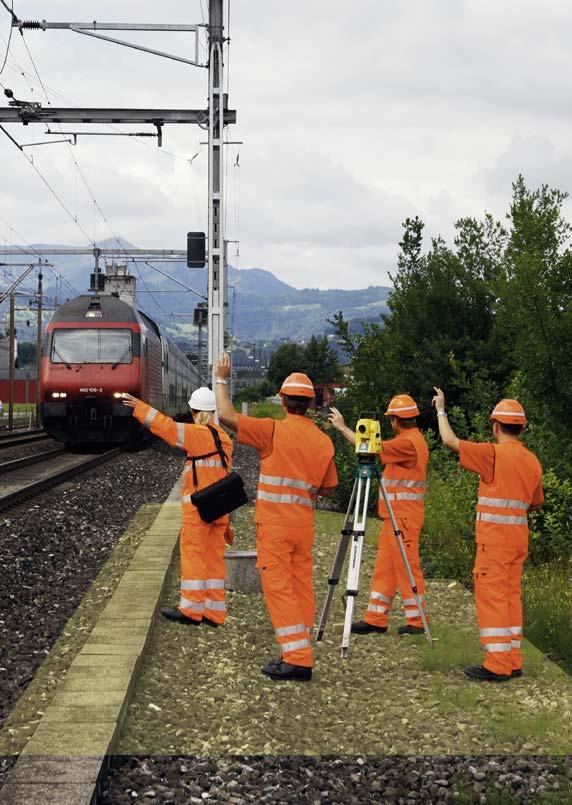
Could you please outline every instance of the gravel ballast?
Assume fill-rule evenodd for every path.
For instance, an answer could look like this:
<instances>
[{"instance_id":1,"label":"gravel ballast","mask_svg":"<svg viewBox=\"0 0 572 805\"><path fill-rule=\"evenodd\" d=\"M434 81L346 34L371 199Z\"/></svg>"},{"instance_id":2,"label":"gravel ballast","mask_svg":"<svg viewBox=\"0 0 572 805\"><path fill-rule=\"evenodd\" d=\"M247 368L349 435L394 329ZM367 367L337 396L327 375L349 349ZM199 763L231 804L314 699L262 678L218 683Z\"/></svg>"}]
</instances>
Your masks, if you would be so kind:
<instances>
[{"instance_id":1,"label":"gravel ballast","mask_svg":"<svg viewBox=\"0 0 572 805\"><path fill-rule=\"evenodd\" d=\"M195 803L295 803L359 805L369 803L476 803L571 802L572 759L548 757L465 756L427 757L376 757L362 756L327 758L289 757L230 757L213 758L167 757L118 758L98 805L124 805L135 802L163 805Z\"/></svg>"},{"instance_id":2,"label":"gravel ballast","mask_svg":"<svg viewBox=\"0 0 572 805\"><path fill-rule=\"evenodd\" d=\"M133 516L143 504L164 501L182 469L182 454L154 441L143 450L129 453L49 492L40 498L0 515L0 723L4 722L11 708L47 654Z\"/></svg>"}]
</instances>

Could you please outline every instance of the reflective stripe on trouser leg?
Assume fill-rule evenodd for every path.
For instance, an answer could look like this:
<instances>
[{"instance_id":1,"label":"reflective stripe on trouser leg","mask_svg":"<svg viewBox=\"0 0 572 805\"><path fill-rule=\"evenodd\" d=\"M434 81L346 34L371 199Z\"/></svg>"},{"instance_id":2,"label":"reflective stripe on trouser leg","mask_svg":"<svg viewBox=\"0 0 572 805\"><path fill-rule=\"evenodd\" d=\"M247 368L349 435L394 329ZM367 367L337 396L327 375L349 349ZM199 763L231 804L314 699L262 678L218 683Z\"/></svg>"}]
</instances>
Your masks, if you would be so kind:
<instances>
[{"instance_id":1,"label":"reflective stripe on trouser leg","mask_svg":"<svg viewBox=\"0 0 572 805\"><path fill-rule=\"evenodd\" d=\"M521 544L516 559L510 564L508 575L509 601L509 623L511 631L511 666L512 670L517 670L522 668L523 664L523 658L521 649L523 618L522 610L521 587L521 582L522 568L526 555L527 546Z\"/></svg>"},{"instance_id":2,"label":"reflective stripe on trouser leg","mask_svg":"<svg viewBox=\"0 0 572 805\"><path fill-rule=\"evenodd\" d=\"M371 584L371 590L368 605L363 617L366 622L379 627L387 627L389 613L391 609L393 597L397 584L395 572L389 551L389 535L394 539L392 532L388 532L384 521L382 525L378 539L378 547Z\"/></svg>"},{"instance_id":3,"label":"reflective stripe on trouser leg","mask_svg":"<svg viewBox=\"0 0 572 805\"><path fill-rule=\"evenodd\" d=\"M205 598L204 563L204 559L202 554L200 538L194 526L183 521L179 539L181 572L179 610L188 617L200 621L203 615Z\"/></svg>"},{"instance_id":4,"label":"reflective stripe on trouser leg","mask_svg":"<svg viewBox=\"0 0 572 805\"><path fill-rule=\"evenodd\" d=\"M304 572L300 570L304 565L303 557L310 555L313 541L313 528L296 529L272 526L257 525L257 566L260 572L265 601L280 649L284 661L296 665L311 667L313 663L311 645L307 629L308 625L307 615L302 612L313 607L313 590L311 586L311 571L309 580L305 581ZM293 576L293 565L298 571L295 591ZM301 557L300 563L292 562L293 555Z\"/></svg>"},{"instance_id":5,"label":"reflective stripe on trouser leg","mask_svg":"<svg viewBox=\"0 0 572 805\"><path fill-rule=\"evenodd\" d=\"M225 543L224 536L228 518L224 518L222 523L211 523L208 527L207 543L205 547L205 557L206 579L205 584L206 592L204 617L215 623L222 625L226 619L225 590L226 568L224 560Z\"/></svg>"}]
</instances>

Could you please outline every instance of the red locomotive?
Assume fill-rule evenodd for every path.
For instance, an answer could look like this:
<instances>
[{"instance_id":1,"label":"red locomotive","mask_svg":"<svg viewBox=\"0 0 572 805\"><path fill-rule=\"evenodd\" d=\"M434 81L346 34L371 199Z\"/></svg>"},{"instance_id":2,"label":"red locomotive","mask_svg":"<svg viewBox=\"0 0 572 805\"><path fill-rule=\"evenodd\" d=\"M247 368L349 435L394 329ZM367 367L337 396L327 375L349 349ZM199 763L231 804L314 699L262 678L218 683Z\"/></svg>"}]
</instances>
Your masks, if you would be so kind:
<instances>
[{"instance_id":1,"label":"red locomotive","mask_svg":"<svg viewBox=\"0 0 572 805\"><path fill-rule=\"evenodd\" d=\"M121 392L129 392L171 416L188 412L187 400L198 384L197 372L187 358L147 315L115 295L82 295L58 307L46 329L41 358L41 416L44 429L58 441L73 444L94 442L123 443L138 432L140 426L121 402Z\"/></svg>"}]
</instances>

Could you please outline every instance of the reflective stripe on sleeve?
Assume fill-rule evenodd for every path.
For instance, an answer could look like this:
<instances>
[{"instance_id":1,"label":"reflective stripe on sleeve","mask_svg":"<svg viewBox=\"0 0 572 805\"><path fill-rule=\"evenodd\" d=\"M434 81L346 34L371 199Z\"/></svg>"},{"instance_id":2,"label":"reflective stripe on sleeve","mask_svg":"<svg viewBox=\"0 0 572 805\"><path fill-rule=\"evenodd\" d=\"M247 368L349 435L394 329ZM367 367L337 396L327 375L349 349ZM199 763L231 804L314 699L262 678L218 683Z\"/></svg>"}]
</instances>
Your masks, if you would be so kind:
<instances>
[{"instance_id":1,"label":"reflective stripe on sleeve","mask_svg":"<svg viewBox=\"0 0 572 805\"><path fill-rule=\"evenodd\" d=\"M209 609L215 611L226 611L226 606L224 601L214 601L208 598L205 601L205 609Z\"/></svg>"},{"instance_id":2,"label":"reflective stripe on sleeve","mask_svg":"<svg viewBox=\"0 0 572 805\"><path fill-rule=\"evenodd\" d=\"M212 579L207 579L205 583L206 589L214 590L215 589L224 589L225 585L225 579L218 579L214 578Z\"/></svg>"},{"instance_id":3,"label":"reflective stripe on sleeve","mask_svg":"<svg viewBox=\"0 0 572 805\"><path fill-rule=\"evenodd\" d=\"M189 580L185 579L181 581L180 590L205 590L205 584L204 580Z\"/></svg>"},{"instance_id":4,"label":"reflective stripe on sleeve","mask_svg":"<svg viewBox=\"0 0 572 805\"><path fill-rule=\"evenodd\" d=\"M386 489L390 489L395 488L401 486L409 488L425 488L427 482L405 479L397 479L392 478L388 479L384 479L384 485Z\"/></svg>"},{"instance_id":5,"label":"reflective stripe on sleeve","mask_svg":"<svg viewBox=\"0 0 572 805\"><path fill-rule=\"evenodd\" d=\"M385 595L381 593L373 591L371 591L370 596L371 599L373 599L385 602L389 604L392 604L393 598Z\"/></svg>"},{"instance_id":6,"label":"reflective stripe on sleeve","mask_svg":"<svg viewBox=\"0 0 572 805\"><path fill-rule=\"evenodd\" d=\"M513 635L521 635L522 631L522 626L513 626L511 627L510 628L510 634Z\"/></svg>"},{"instance_id":7,"label":"reflective stripe on sleeve","mask_svg":"<svg viewBox=\"0 0 572 805\"><path fill-rule=\"evenodd\" d=\"M197 467L211 468L216 467L223 467L222 461L219 459L198 459L194 462ZM183 472L186 473L192 472L192 463L185 465Z\"/></svg>"},{"instance_id":8,"label":"reflective stripe on sleeve","mask_svg":"<svg viewBox=\"0 0 572 805\"><path fill-rule=\"evenodd\" d=\"M275 630L276 637L283 637L298 633L299 632L305 632L308 628L303 624L298 624L289 626L280 627Z\"/></svg>"},{"instance_id":9,"label":"reflective stripe on sleeve","mask_svg":"<svg viewBox=\"0 0 572 805\"><path fill-rule=\"evenodd\" d=\"M494 498L479 496L477 502L478 504L501 508L515 508L528 510L529 504L521 500L512 499Z\"/></svg>"},{"instance_id":10,"label":"reflective stripe on sleeve","mask_svg":"<svg viewBox=\"0 0 572 805\"><path fill-rule=\"evenodd\" d=\"M521 640L513 640L515 639L511 640L511 648L520 648L521 646Z\"/></svg>"},{"instance_id":11,"label":"reflective stripe on sleeve","mask_svg":"<svg viewBox=\"0 0 572 805\"><path fill-rule=\"evenodd\" d=\"M506 652L511 651L511 645L510 641L505 643L488 643L482 644L482 648L486 651L493 652Z\"/></svg>"},{"instance_id":12,"label":"reflective stripe on sleeve","mask_svg":"<svg viewBox=\"0 0 572 805\"><path fill-rule=\"evenodd\" d=\"M369 604L367 608L367 610L375 613L384 613L389 611L389 607L387 606L381 605L377 605Z\"/></svg>"},{"instance_id":13,"label":"reflective stripe on sleeve","mask_svg":"<svg viewBox=\"0 0 572 805\"><path fill-rule=\"evenodd\" d=\"M424 500L425 496L425 493L411 493L399 492L397 493L387 493L387 500ZM383 495L381 489L379 492L379 496L383 501Z\"/></svg>"},{"instance_id":14,"label":"reflective stripe on sleeve","mask_svg":"<svg viewBox=\"0 0 572 805\"><path fill-rule=\"evenodd\" d=\"M259 482L264 484L276 486L287 486L296 489L302 489L308 491L316 490L316 487L314 487L308 483L302 480L295 479L284 477L266 475L260 474L259 478Z\"/></svg>"},{"instance_id":15,"label":"reflective stripe on sleeve","mask_svg":"<svg viewBox=\"0 0 572 805\"><path fill-rule=\"evenodd\" d=\"M490 628L479 629L480 636L485 637L499 637L510 636L511 632L509 627L490 627Z\"/></svg>"},{"instance_id":16,"label":"reflective stripe on sleeve","mask_svg":"<svg viewBox=\"0 0 572 805\"><path fill-rule=\"evenodd\" d=\"M313 505L311 499L296 495L286 494L275 494L266 492L262 490L258 490L256 499L273 503L288 504L297 504L311 508Z\"/></svg>"},{"instance_id":17,"label":"reflective stripe on sleeve","mask_svg":"<svg viewBox=\"0 0 572 805\"><path fill-rule=\"evenodd\" d=\"M203 612L205 608L204 602L198 602L190 601L181 596L180 600L179 607L185 609L189 609L196 612Z\"/></svg>"},{"instance_id":18,"label":"reflective stripe on sleeve","mask_svg":"<svg viewBox=\"0 0 572 805\"><path fill-rule=\"evenodd\" d=\"M421 617L421 614L418 608L415 609L407 609L405 614L408 618L417 617Z\"/></svg>"},{"instance_id":19,"label":"reflective stripe on sleeve","mask_svg":"<svg viewBox=\"0 0 572 805\"><path fill-rule=\"evenodd\" d=\"M155 418L157 414L158 413L156 409L150 408L143 421L143 425L147 427L149 427Z\"/></svg>"},{"instance_id":20,"label":"reflective stripe on sleeve","mask_svg":"<svg viewBox=\"0 0 572 805\"><path fill-rule=\"evenodd\" d=\"M178 437L177 441L176 446L181 448L184 446L185 428L184 423L176 423L177 427Z\"/></svg>"},{"instance_id":21,"label":"reflective stripe on sleeve","mask_svg":"<svg viewBox=\"0 0 572 805\"><path fill-rule=\"evenodd\" d=\"M481 521L499 524L514 525L527 525L528 522L526 517L522 517L506 515L500 515L483 512L477 512L476 519Z\"/></svg>"},{"instance_id":22,"label":"reflective stripe on sleeve","mask_svg":"<svg viewBox=\"0 0 572 805\"><path fill-rule=\"evenodd\" d=\"M306 648L310 648L310 644L309 640L305 638L300 640L280 644L281 649L283 652L287 652L294 651L300 649Z\"/></svg>"}]
</instances>

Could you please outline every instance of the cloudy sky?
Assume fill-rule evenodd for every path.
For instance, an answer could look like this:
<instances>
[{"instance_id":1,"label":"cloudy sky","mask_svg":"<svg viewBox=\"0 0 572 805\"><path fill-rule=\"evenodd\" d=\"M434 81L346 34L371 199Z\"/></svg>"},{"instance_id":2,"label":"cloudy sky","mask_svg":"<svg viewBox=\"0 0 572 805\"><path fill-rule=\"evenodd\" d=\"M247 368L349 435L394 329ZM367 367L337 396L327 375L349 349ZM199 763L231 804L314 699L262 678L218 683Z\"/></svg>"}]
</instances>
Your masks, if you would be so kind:
<instances>
[{"instance_id":1,"label":"cloudy sky","mask_svg":"<svg viewBox=\"0 0 572 805\"><path fill-rule=\"evenodd\" d=\"M386 284L395 264L404 217L420 214L431 233L450 237L455 218L490 211L501 218L506 213L512 182L520 171L531 186L545 182L565 190L572 189L572 167L569 125L571 78L569 48L572 32L570 8L564 0L486 2L480 0L230 0L229 100L239 117L228 138L243 141L236 168L237 146L227 146L228 238L240 238L240 258L231 246L230 261L242 268L264 267L295 287L352 288ZM30 242L82 244L117 234L135 245L153 248L184 248L186 230L206 227L206 147L199 145L205 134L197 126L165 127L164 149L128 138L85 137L76 148L54 145L26 150L78 223L58 204L24 156L3 135L0 141L0 244L17 240L9 226ZM28 31L24 37L52 105L199 108L206 107L207 71L64 31ZM208 0L138 0L13 0L19 18L66 21L201 23ZM21 98L47 103L20 34L15 31L1 82ZM143 44L183 55L193 50L190 35L125 35ZM45 139L42 126L8 128L21 143ZM10 32L10 17L0 5L0 68ZM107 221L97 210L79 172L83 173Z\"/></svg>"}]
</instances>

